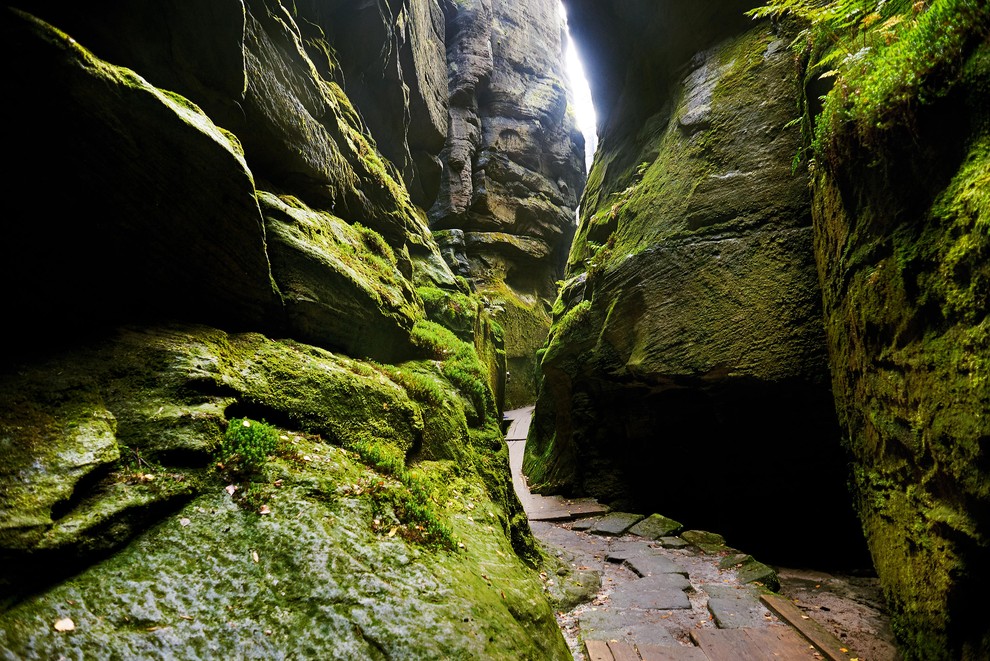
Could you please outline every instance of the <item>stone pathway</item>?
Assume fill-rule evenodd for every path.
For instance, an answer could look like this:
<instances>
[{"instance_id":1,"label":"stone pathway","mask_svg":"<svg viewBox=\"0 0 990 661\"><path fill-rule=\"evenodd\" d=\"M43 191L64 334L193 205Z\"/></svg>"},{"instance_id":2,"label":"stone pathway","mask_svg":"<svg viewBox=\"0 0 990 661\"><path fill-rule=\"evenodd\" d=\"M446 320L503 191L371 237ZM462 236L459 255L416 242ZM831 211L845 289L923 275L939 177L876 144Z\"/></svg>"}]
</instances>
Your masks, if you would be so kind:
<instances>
[{"instance_id":1,"label":"stone pathway","mask_svg":"<svg viewBox=\"0 0 990 661\"><path fill-rule=\"evenodd\" d=\"M509 448L510 464L514 488L528 516L531 521L551 521L555 520L566 521L578 517L604 513L609 510L592 499L580 499L572 500L554 496L545 496L531 493L522 474L523 454L534 406L508 411L504 415L504 419L508 424L506 439Z\"/></svg>"},{"instance_id":2,"label":"stone pathway","mask_svg":"<svg viewBox=\"0 0 990 661\"><path fill-rule=\"evenodd\" d=\"M533 407L505 413L511 421L507 436L514 485L531 521L533 533L560 564L555 573L543 576L545 587L558 606L557 618L576 661L749 661L813 659L855 659L848 649L843 653L820 650L765 605L760 596L779 589L776 571L726 544L719 535L703 531L683 530L679 523L658 515L614 512L590 499L577 501L531 494L521 471L525 437Z\"/></svg>"}]
</instances>

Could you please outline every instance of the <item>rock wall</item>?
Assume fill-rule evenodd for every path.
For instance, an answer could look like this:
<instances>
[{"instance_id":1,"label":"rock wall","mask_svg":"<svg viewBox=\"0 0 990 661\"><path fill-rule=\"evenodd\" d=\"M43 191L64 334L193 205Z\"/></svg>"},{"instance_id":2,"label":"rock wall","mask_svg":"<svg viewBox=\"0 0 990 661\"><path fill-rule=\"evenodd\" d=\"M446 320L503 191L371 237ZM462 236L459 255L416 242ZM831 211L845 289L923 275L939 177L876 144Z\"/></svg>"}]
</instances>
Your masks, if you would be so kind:
<instances>
[{"instance_id":1,"label":"rock wall","mask_svg":"<svg viewBox=\"0 0 990 661\"><path fill-rule=\"evenodd\" d=\"M447 266L427 222L447 120L443 22L435 2L366 3L349 13L342 3L281 3L276 0L229 0L194 9L181 3L143 2L62 5L26 0L2 10L3 55L19 63L8 82L13 122L24 137L4 152L10 199L2 274L10 288L4 307L12 325L0 357L0 653L11 658L251 656L326 658L542 658L569 654L534 568L540 557L512 487L500 423L505 365L502 332L483 303ZM379 95L395 103L394 114L370 112Z\"/></svg>"},{"instance_id":2,"label":"rock wall","mask_svg":"<svg viewBox=\"0 0 990 661\"><path fill-rule=\"evenodd\" d=\"M905 659L981 659L990 656L987 629L971 606L987 590L988 518L988 306L988 42L990 14L984 2L940 0L930 3L859 3L862 14L830 14L814 3L788 3L771 25L724 18L747 8L714 2L702 10L675 3L566 1L572 30L589 57L602 139L582 206L583 214L541 365L544 374L524 470L547 489L599 495L621 503L659 497L665 511L697 505L742 518L746 527L791 542L794 521L810 526L796 541L841 556L843 546L858 546L858 530L843 526L834 540L839 511L851 499L892 613ZM773 510L781 488L786 498L817 503L756 521L734 503L763 501ZM710 518L704 524L724 532L731 522Z\"/></svg>"},{"instance_id":3,"label":"rock wall","mask_svg":"<svg viewBox=\"0 0 990 661\"><path fill-rule=\"evenodd\" d=\"M524 467L531 482L546 491L593 495L616 506L665 511L778 561L791 552L809 559L849 560L864 549L844 487L847 474L830 393L820 294L814 256L807 171L791 171L791 160L802 142L799 127L788 125L795 115L797 80L788 35L776 33L769 24L725 20L726 6L691 10L675 3L573 3L568 6L576 37L599 63L593 85L601 108L600 143L583 201L581 223L569 257L568 280L556 305L551 338L542 354L543 382ZM755 523L753 503L766 499L767 482L800 479L809 469L815 473L816 489L802 493L800 506L775 501L773 507L787 522L786 544L771 534L773 522ZM644 38L593 40L605 27ZM842 542L820 538L822 517L841 535ZM639 43L665 44L639 52Z\"/></svg>"},{"instance_id":4,"label":"rock wall","mask_svg":"<svg viewBox=\"0 0 990 661\"><path fill-rule=\"evenodd\" d=\"M509 408L532 403L536 389L536 352L545 340L550 321L548 312L574 231L577 201L584 184L584 142L568 106L569 92L562 66L561 18L555 0L520 3L503 0L470 0L450 4L447 16L447 53L451 109L447 143L440 159L446 164L437 201L430 211L430 223L457 273L471 279L478 290L489 300L505 332L508 369L506 402Z\"/></svg>"},{"instance_id":5,"label":"rock wall","mask_svg":"<svg viewBox=\"0 0 990 661\"><path fill-rule=\"evenodd\" d=\"M835 398L846 442L854 454L856 504L906 657L922 659L981 659L990 657L990 631L971 607L990 586L990 418L990 132L990 10L983 2L935 3L923 15L906 14L897 44L864 69L844 69L821 114L814 118L818 145L813 190L816 243ZM875 85L906 59L916 69L900 76L901 85ZM840 89L859 89L862 101L854 107ZM810 67L808 79L814 82L818 72Z\"/></svg>"}]
</instances>

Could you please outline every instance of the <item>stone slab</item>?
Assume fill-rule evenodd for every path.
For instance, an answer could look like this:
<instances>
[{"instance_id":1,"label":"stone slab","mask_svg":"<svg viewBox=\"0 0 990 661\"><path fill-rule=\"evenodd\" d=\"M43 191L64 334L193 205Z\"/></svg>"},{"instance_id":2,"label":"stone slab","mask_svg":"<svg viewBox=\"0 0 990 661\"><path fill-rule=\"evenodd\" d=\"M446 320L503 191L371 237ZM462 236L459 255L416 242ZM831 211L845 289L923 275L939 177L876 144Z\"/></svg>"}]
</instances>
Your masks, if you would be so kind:
<instances>
[{"instance_id":1,"label":"stone slab","mask_svg":"<svg viewBox=\"0 0 990 661\"><path fill-rule=\"evenodd\" d=\"M679 537L662 537L656 540L662 547L670 549L680 549L687 548L690 544Z\"/></svg>"},{"instance_id":2,"label":"stone slab","mask_svg":"<svg viewBox=\"0 0 990 661\"><path fill-rule=\"evenodd\" d=\"M770 614L760 601L758 593L752 589L741 587L718 585L709 585L702 588L709 596L708 609L711 613L718 628L723 629L735 629L766 626L771 620Z\"/></svg>"},{"instance_id":3,"label":"stone slab","mask_svg":"<svg viewBox=\"0 0 990 661\"><path fill-rule=\"evenodd\" d=\"M691 604L684 590L689 589L691 585L687 578L679 574L660 574L639 579L618 587L611 595L610 602L612 607L620 609L626 608L666 610L691 608Z\"/></svg>"},{"instance_id":4,"label":"stone slab","mask_svg":"<svg viewBox=\"0 0 990 661\"><path fill-rule=\"evenodd\" d=\"M640 555L635 555L625 560L625 564L639 576L644 577L662 574L679 574L686 577L688 572L672 560L666 557L652 554L642 554Z\"/></svg>"},{"instance_id":5,"label":"stone slab","mask_svg":"<svg viewBox=\"0 0 990 661\"><path fill-rule=\"evenodd\" d=\"M579 531L587 531L594 526L598 519L598 517L586 517L574 521L571 527L572 530Z\"/></svg>"},{"instance_id":6,"label":"stone slab","mask_svg":"<svg viewBox=\"0 0 990 661\"><path fill-rule=\"evenodd\" d=\"M777 572L772 568L751 558L748 561L744 562L737 572L738 580L742 583L758 583L773 591L779 590L780 586L779 578Z\"/></svg>"},{"instance_id":7,"label":"stone slab","mask_svg":"<svg viewBox=\"0 0 990 661\"><path fill-rule=\"evenodd\" d=\"M689 530L681 533L679 537L692 544L697 545L701 544L723 546L725 543L724 537L716 533L699 530Z\"/></svg>"},{"instance_id":8,"label":"stone slab","mask_svg":"<svg viewBox=\"0 0 990 661\"><path fill-rule=\"evenodd\" d=\"M613 640L660 646L671 646L679 644L664 626L660 614L646 611L619 611L612 609L605 608L595 611L589 611L579 616L578 621L582 639Z\"/></svg>"},{"instance_id":9,"label":"stone slab","mask_svg":"<svg viewBox=\"0 0 990 661\"><path fill-rule=\"evenodd\" d=\"M628 513L624 512L611 512L599 518L596 522L588 531L594 534L617 536L625 533L630 528L644 518L641 514Z\"/></svg>"},{"instance_id":10,"label":"stone slab","mask_svg":"<svg viewBox=\"0 0 990 661\"><path fill-rule=\"evenodd\" d=\"M659 514L654 513L636 524L629 529L630 533L649 539L654 540L664 537L675 535L683 529L682 524Z\"/></svg>"}]
</instances>

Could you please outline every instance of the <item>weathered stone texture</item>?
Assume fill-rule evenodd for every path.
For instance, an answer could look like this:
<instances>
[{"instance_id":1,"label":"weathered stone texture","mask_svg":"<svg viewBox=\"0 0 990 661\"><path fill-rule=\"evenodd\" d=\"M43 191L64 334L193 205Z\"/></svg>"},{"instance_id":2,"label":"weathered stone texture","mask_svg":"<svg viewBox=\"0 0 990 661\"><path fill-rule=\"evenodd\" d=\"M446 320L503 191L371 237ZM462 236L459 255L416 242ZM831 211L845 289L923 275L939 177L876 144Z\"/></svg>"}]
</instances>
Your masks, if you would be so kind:
<instances>
[{"instance_id":1,"label":"weathered stone texture","mask_svg":"<svg viewBox=\"0 0 990 661\"><path fill-rule=\"evenodd\" d=\"M601 123L601 141L583 201L581 223L569 257L568 281L554 310L554 326L542 360L543 381L525 466L531 482L546 489L585 494L636 509L664 509L681 520L721 531L748 548L762 544L746 513L750 499L760 499L757 480L814 466L827 477L801 502L812 510L828 512L856 544L857 533L845 489L844 463L830 395L806 171L791 172L791 160L801 144L800 130L788 126L796 105L796 72L786 37L763 25L725 37L730 21L715 20L707 9L689 13L662 2L649 12L604 4L594 11L580 2L570 20L594 22L575 29L596 30L616 12L641 24L633 34L646 35L670 16L699 27L692 45L682 34L667 47L616 61L608 81L597 80L598 94L612 93L598 104L613 111ZM789 545L828 555L815 522L795 513ZM656 70L655 96L638 96L639 76ZM693 465L707 466L706 488L697 494ZM629 48L611 40L601 48ZM628 81L616 90L614 80Z\"/></svg>"},{"instance_id":2,"label":"weathered stone texture","mask_svg":"<svg viewBox=\"0 0 990 661\"><path fill-rule=\"evenodd\" d=\"M556 2L545 0L518 4L504 0L475 0L447 4L447 54L449 70L450 118L447 144L441 157L445 165L439 198L429 214L434 230L463 230L463 243L450 248L463 259L450 262L496 305L498 321L505 327L510 376L507 386L507 407L530 404L535 394L536 350L544 340L550 323L546 310L552 300L573 232L577 198L584 184L583 138L575 129L573 114L568 111L568 92L563 66L560 18Z\"/></svg>"},{"instance_id":3,"label":"weathered stone texture","mask_svg":"<svg viewBox=\"0 0 990 661\"><path fill-rule=\"evenodd\" d=\"M10 288L4 308L10 327L0 362L0 656L17 658L254 656L444 658L563 658L568 650L532 566L536 546L510 481L507 451L498 426L505 366L501 333L483 302L453 277L426 223L427 190L446 127L443 25L436 2L377 3L380 10L354 12L354 30L368 29L367 59L338 62L330 38L354 37L337 18L348 13L342 3L220 2L201 7L172 2L52 3L25 1L0 13L3 54L19 64L8 79L13 123L29 139L12 141L3 156L11 192L0 272ZM254 474L237 471L247 460L216 451L229 422L241 417L274 424L280 441ZM343 90L349 76L360 93L398 99L393 115L365 119ZM72 636L53 630L51 614L75 620ZM453 317L424 309L426 294L457 312ZM359 76L381 64L391 72L382 83Z\"/></svg>"},{"instance_id":4,"label":"weathered stone texture","mask_svg":"<svg viewBox=\"0 0 990 661\"><path fill-rule=\"evenodd\" d=\"M833 133L834 162L824 162L814 178L816 253L822 277L826 326L837 409L847 443L855 458L855 490L859 512L879 577L892 610L894 629L909 659L978 659L990 656L990 633L974 606L990 588L990 299L990 120L986 98L990 83L990 13L984 8L981 21L970 15L971 45L947 82L933 76L935 84L947 84L949 92L910 102L918 107L903 121L893 121L867 138L841 129ZM885 167L873 166L878 157Z\"/></svg>"}]
</instances>

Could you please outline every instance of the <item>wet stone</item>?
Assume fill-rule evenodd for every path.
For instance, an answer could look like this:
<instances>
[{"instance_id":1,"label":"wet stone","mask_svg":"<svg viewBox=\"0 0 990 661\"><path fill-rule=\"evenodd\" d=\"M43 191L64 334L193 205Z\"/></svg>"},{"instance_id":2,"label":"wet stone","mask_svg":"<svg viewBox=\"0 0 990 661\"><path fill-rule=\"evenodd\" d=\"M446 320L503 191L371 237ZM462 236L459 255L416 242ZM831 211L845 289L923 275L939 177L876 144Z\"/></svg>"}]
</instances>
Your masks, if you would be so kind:
<instances>
[{"instance_id":1,"label":"wet stone","mask_svg":"<svg viewBox=\"0 0 990 661\"><path fill-rule=\"evenodd\" d=\"M754 560L751 555L739 553L740 554L731 554L722 559L719 563L718 567L721 569L727 569L737 567L741 567L743 564Z\"/></svg>"},{"instance_id":2,"label":"wet stone","mask_svg":"<svg viewBox=\"0 0 990 661\"><path fill-rule=\"evenodd\" d=\"M724 629L732 629L765 626L770 618L769 612L761 603L757 592L753 588L713 585L702 588L709 594L708 607L718 627Z\"/></svg>"},{"instance_id":3,"label":"wet stone","mask_svg":"<svg viewBox=\"0 0 990 661\"><path fill-rule=\"evenodd\" d=\"M687 577L687 571L685 570L672 560L663 556L643 554L631 557L625 560L625 564L637 574L642 577L666 574L679 574Z\"/></svg>"},{"instance_id":4,"label":"wet stone","mask_svg":"<svg viewBox=\"0 0 990 661\"><path fill-rule=\"evenodd\" d=\"M570 529L577 531L589 531L599 519L596 517L589 518L579 519L573 522Z\"/></svg>"},{"instance_id":5,"label":"wet stone","mask_svg":"<svg viewBox=\"0 0 990 661\"><path fill-rule=\"evenodd\" d=\"M624 534L631 527L644 518L643 515L639 514L620 512L614 512L601 516L588 531L595 534L616 536Z\"/></svg>"},{"instance_id":6,"label":"wet stone","mask_svg":"<svg viewBox=\"0 0 990 661\"><path fill-rule=\"evenodd\" d=\"M678 643L663 625L662 613L651 611L618 610L605 608L593 611L588 611L580 616L579 623L583 638L587 640L614 640L639 644L662 646L674 646Z\"/></svg>"},{"instance_id":7,"label":"wet stone","mask_svg":"<svg viewBox=\"0 0 990 661\"><path fill-rule=\"evenodd\" d=\"M688 542L678 537L662 537L656 540L663 548L672 549L683 549L691 546Z\"/></svg>"},{"instance_id":8,"label":"wet stone","mask_svg":"<svg viewBox=\"0 0 990 661\"><path fill-rule=\"evenodd\" d=\"M660 574L639 579L616 589L611 596L611 605L616 608L649 609L663 610L684 609L691 609L691 604L684 590L692 587L687 578L679 574Z\"/></svg>"},{"instance_id":9,"label":"wet stone","mask_svg":"<svg viewBox=\"0 0 990 661\"><path fill-rule=\"evenodd\" d=\"M703 545L724 546L725 542L724 537L718 534L706 531L698 530L689 530L681 533L679 537L692 544L698 546Z\"/></svg>"},{"instance_id":10,"label":"wet stone","mask_svg":"<svg viewBox=\"0 0 990 661\"><path fill-rule=\"evenodd\" d=\"M648 539L655 540L664 537L675 535L683 529L683 525L676 521L668 518L656 513L654 513L636 524L630 528L629 533L637 535Z\"/></svg>"},{"instance_id":11,"label":"wet stone","mask_svg":"<svg viewBox=\"0 0 990 661\"><path fill-rule=\"evenodd\" d=\"M780 586L779 579L776 571L770 567L751 558L748 561L743 563L742 567L737 571L738 580L742 583L759 583L771 590L775 591L779 590Z\"/></svg>"}]
</instances>

